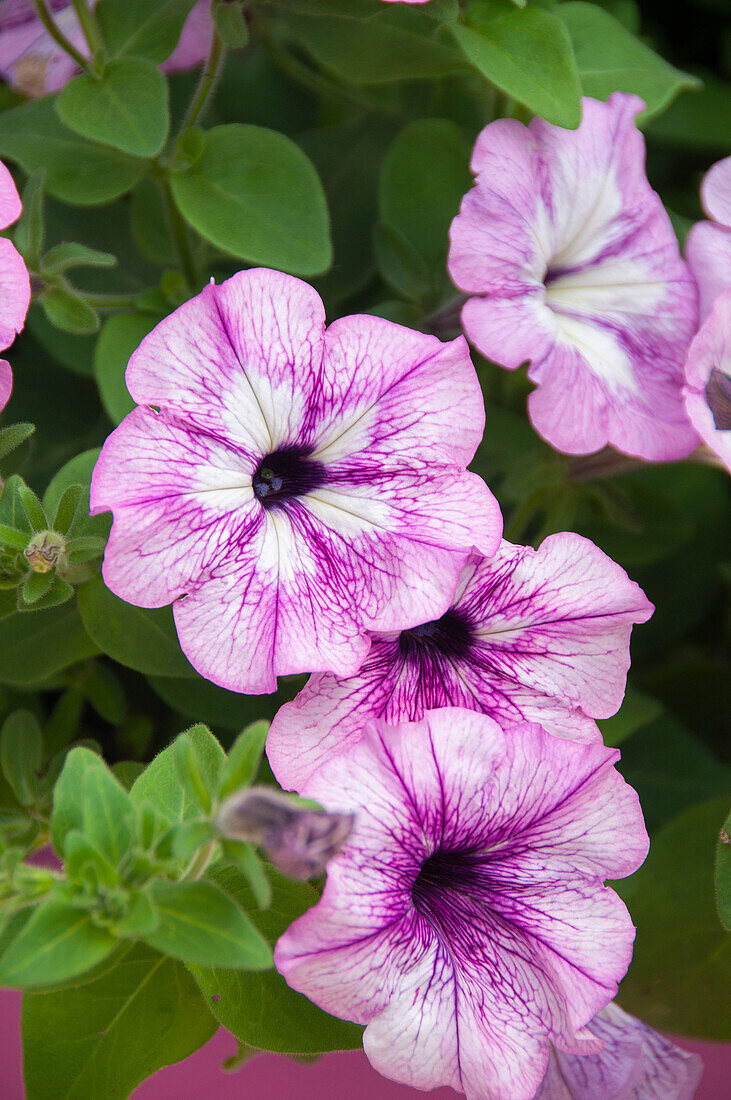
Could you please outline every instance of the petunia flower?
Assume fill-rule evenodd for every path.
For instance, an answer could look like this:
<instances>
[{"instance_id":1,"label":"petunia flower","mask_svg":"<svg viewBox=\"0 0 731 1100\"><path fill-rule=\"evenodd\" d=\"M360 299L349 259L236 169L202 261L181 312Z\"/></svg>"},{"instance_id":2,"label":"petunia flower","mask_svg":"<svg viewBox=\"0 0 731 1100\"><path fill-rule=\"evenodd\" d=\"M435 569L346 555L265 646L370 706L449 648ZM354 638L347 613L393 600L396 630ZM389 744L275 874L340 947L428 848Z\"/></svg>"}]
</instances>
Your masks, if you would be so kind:
<instances>
[{"instance_id":1,"label":"petunia flower","mask_svg":"<svg viewBox=\"0 0 731 1100\"><path fill-rule=\"evenodd\" d=\"M710 315L703 325L690 346L686 366L686 384L684 392L688 417L700 436L731 472L731 287L717 299Z\"/></svg>"},{"instance_id":2,"label":"petunia flower","mask_svg":"<svg viewBox=\"0 0 731 1100\"><path fill-rule=\"evenodd\" d=\"M634 929L623 902L603 882L631 874L645 858L648 843L637 796L612 766L620 754L599 744L583 745L556 738L527 722L505 731L489 717L458 707L429 711L422 721L390 727L381 721L370 724L362 740L326 762L306 783L306 792L333 812L354 812L355 822L343 851L330 862L322 900L285 931L275 949L275 964L290 986L333 1015L365 1024L364 1049L374 1067L389 1078L424 1090L447 1084L475 1100L531 1100L546 1073L551 1045L568 1054L599 1053L599 1043L584 1026L612 999L630 961Z\"/></svg>"},{"instance_id":3,"label":"petunia flower","mask_svg":"<svg viewBox=\"0 0 731 1100\"><path fill-rule=\"evenodd\" d=\"M536 118L527 126L507 118L490 123L478 137L471 164L476 180L451 228L449 272L456 285L470 296L462 311L463 328L470 341L486 356L511 371L529 361L528 378L538 386L528 399L528 411L535 430L559 451L581 454L597 451L608 444L627 454L658 461L682 458L698 444L685 416L681 395L684 356L697 324L695 282L681 258L670 220L645 176L643 139L633 120L645 104L636 96L615 92L605 104L585 97L581 127L571 132Z\"/></svg>"},{"instance_id":4,"label":"petunia flower","mask_svg":"<svg viewBox=\"0 0 731 1100\"><path fill-rule=\"evenodd\" d=\"M295 699L278 710L269 734L266 753L281 785L297 789L315 768L361 736L363 725L373 717L392 723L421 718L428 708L455 705L485 712L504 725L526 720L536 722L555 735L586 742L601 739L594 718L609 718L622 703L629 660L629 639L633 623L646 622L654 607L620 567L588 540L572 532L549 536L537 550L504 542L494 559L476 559L464 569L454 602L445 615L403 632L375 635L365 665L351 678L316 673Z\"/></svg>"},{"instance_id":5,"label":"petunia flower","mask_svg":"<svg viewBox=\"0 0 731 1100\"><path fill-rule=\"evenodd\" d=\"M59 90L78 72L75 61L50 37L29 0L0 0L0 73L5 80L25 95L35 98ZM177 47L160 67L164 71L172 72L198 65L206 57L212 31L209 0L198 0L185 23ZM70 0L48 0L48 6L59 30L85 58L88 54L88 45Z\"/></svg>"},{"instance_id":6,"label":"petunia flower","mask_svg":"<svg viewBox=\"0 0 731 1100\"><path fill-rule=\"evenodd\" d=\"M11 241L5 237L0 237L0 350L8 348L23 327L30 302L31 293L29 276L24 261ZM22 209L20 198L12 176L6 167L0 162L0 230L4 230L19 218ZM8 362L0 358L0 411L6 406L12 390L12 372Z\"/></svg>"},{"instance_id":7,"label":"petunia flower","mask_svg":"<svg viewBox=\"0 0 731 1100\"><path fill-rule=\"evenodd\" d=\"M588 1030L605 1044L603 1050L598 1054L580 1057L553 1050L545 1078L534 1100L691 1100L700 1081L703 1065L700 1058L683 1050L638 1019L626 1013L614 1003L609 1005L588 1024Z\"/></svg>"},{"instance_id":8,"label":"petunia flower","mask_svg":"<svg viewBox=\"0 0 731 1100\"><path fill-rule=\"evenodd\" d=\"M131 358L126 376L129 393L140 404L106 440L91 483L93 512L114 511L114 522L104 561L104 581L121 598L147 608L172 603L182 649L202 675L231 690L274 691L277 675L312 670L354 674L370 648L368 631L402 629L446 612L473 547L489 555L499 546L501 523L498 505L481 479L465 470L481 438L485 413L478 381L463 337L449 344L373 316L341 317L326 330L322 300L308 284L273 270L248 269L218 286L211 284L158 325Z\"/></svg>"},{"instance_id":9,"label":"petunia flower","mask_svg":"<svg viewBox=\"0 0 731 1100\"><path fill-rule=\"evenodd\" d=\"M712 166L703 179L700 192L702 207L710 220L696 223L689 232L686 243L686 256L697 282L699 291L701 321L705 321L711 311L716 298L727 289L731 289L731 155Z\"/></svg>"}]
</instances>

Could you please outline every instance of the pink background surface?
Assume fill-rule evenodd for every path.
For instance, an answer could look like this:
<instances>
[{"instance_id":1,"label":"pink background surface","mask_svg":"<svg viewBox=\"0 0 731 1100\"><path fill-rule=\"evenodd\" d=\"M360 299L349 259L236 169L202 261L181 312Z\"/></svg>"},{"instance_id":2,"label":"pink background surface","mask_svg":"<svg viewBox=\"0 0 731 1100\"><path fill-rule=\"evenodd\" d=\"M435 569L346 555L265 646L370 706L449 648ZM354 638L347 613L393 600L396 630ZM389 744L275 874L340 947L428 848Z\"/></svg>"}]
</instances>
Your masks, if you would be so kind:
<instances>
[{"instance_id":1,"label":"pink background surface","mask_svg":"<svg viewBox=\"0 0 731 1100\"><path fill-rule=\"evenodd\" d=\"M410 1100L427 1096L434 1100L454 1100L457 1094L447 1087L426 1094L385 1080L371 1068L361 1051L329 1055L315 1064L303 1065L282 1057L261 1054L232 1075L220 1070L221 1062L236 1052L236 1041L222 1028L207 1045L185 1061L160 1071L141 1085L134 1093L134 1100L284 1100L295 1097L299 1100ZM24 1100L21 1066L20 1016L20 994L4 990L0 995L0 1100ZM705 1063L705 1072L695 1100L731 1100L731 1046L681 1039L680 1045L701 1055Z\"/></svg>"}]
</instances>

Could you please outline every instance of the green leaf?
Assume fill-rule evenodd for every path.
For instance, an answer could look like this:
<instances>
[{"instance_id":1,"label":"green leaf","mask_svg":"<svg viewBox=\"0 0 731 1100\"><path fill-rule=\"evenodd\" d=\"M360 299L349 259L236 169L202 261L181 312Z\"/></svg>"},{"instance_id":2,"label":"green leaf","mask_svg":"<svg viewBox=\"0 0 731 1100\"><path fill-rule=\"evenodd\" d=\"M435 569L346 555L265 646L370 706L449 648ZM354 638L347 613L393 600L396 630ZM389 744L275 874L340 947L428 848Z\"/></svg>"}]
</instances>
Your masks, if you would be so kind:
<instances>
[{"instance_id":1,"label":"green leaf","mask_svg":"<svg viewBox=\"0 0 731 1100\"><path fill-rule=\"evenodd\" d=\"M58 575L46 574L44 578L35 574L23 584L22 595L23 602L19 607L20 612L37 611L55 607L67 602L74 594L73 586ZM28 599L29 594L33 599ZM46 584L40 583L45 580Z\"/></svg>"},{"instance_id":2,"label":"green leaf","mask_svg":"<svg viewBox=\"0 0 731 1100\"><path fill-rule=\"evenodd\" d=\"M188 864L201 846L215 840L217 836L215 829L209 821L194 820L176 825L172 840L172 855L183 864Z\"/></svg>"},{"instance_id":3,"label":"green leaf","mask_svg":"<svg viewBox=\"0 0 731 1100\"><path fill-rule=\"evenodd\" d=\"M82 974L98 964L117 947L115 938L92 923L89 913L50 897L38 907L0 959L0 984L21 989L44 987L63 982Z\"/></svg>"},{"instance_id":4,"label":"green leaf","mask_svg":"<svg viewBox=\"0 0 731 1100\"><path fill-rule=\"evenodd\" d=\"M552 13L536 7L519 10L508 0L477 0L467 8L467 25L450 24L450 30L467 58L490 82L548 121L567 128L577 128L581 120L581 85L570 39L564 24Z\"/></svg>"},{"instance_id":5,"label":"green leaf","mask_svg":"<svg viewBox=\"0 0 731 1100\"><path fill-rule=\"evenodd\" d=\"M111 201L132 188L144 172L146 165L144 161L86 140L65 128L53 109L53 96L33 101L0 114L0 156L16 161L28 174L45 167L47 173L45 186L48 193L64 201L79 205L92 205Z\"/></svg>"},{"instance_id":6,"label":"green leaf","mask_svg":"<svg viewBox=\"0 0 731 1100\"><path fill-rule=\"evenodd\" d=\"M21 588L21 596L23 603L31 607L42 599L47 594L55 579L54 573L50 572L45 574L31 573L27 576Z\"/></svg>"},{"instance_id":7,"label":"green leaf","mask_svg":"<svg viewBox=\"0 0 731 1100\"><path fill-rule=\"evenodd\" d=\"M159 927L159 915L151 899L148 891L139 890L132 893L126 913L112 927L114 934L119 937L127 937L135 939L143 938L153 933Z\"/></svg>"},{"instance_id":8,"label":"green leaf","mask_svg":"<svg viewBox=\"0 0 731 1100\"><path fill-rule=\"evenodd\" d=\"M84 832L84 808L80 795L83 788L84 776L87 770L105 766L97 754L85 747L75 747L67 754L61 773L55 785L53 796L53 810L51 818L51 837L54 849L60 856L63 852L66 835L72 831Z\"/></svg>"},{"instance_id":9,"label":"green leaf","mask_svg":"<svg viewBox=\"0 0 731 1100\"><path fill-rule=\"evenodd\" d=\"M52 520L52 528L57 532L64 535L68 533L73 524L83 493L83 486L77 483L68 486L64 491L59 502Z\"/></svg>"},{"instance_id":10,"label":"green leaf","mask_svg":"<svg viewBox=\"0 0 731 1100\"><path fill-rule=\"evenodd\" d=\"M726 155L731 151L731 138L727 121L731 110L731 83L721 79L712 71L697 70L696 74L703 82L702 89L691 94L680 96L661 117L653 119L647 129L647 135L655 142L664 146L702 151L707 154Z\"/></svg>"},{"instance_id":11,"label":"green leaf","mask_svg":"<svg viewBox=\"0 0 731 1100\"><path fill-rule=\"evenodd\" d=\"M292 990L275 970L258 973L245 973L221 969L213 969L192 965L190 969L219 1021L233 1033L240 1042L265 1050L295 1054L312 1054L359 1048L362 1042L362 1027L329 1016L302 995ZM252 918L269 943L274 944L292 922L318 901L318 892L311 884L290 881L270 869L273 897L271 908L252 912ZM228 868L216 874L215 879L248 910L252 910L254 899L244 877L236 870Z\"/></svg>"},{"instance_id":12,"label":"green leaf","mask_svg":"<svg viewBox=\"0 0 731 1100\"><path fill-rule=\"evenodd\" d=\"M27 181L22 193L22 212L21 217L15 228L14 239L16 246L31 270L38 271L45 234L45 223L43 206L46 169L41 167L36 170Z\"/></svg>"},{"instance_id":13,"label":"green leaf","mask_svg":"<svg viewBox=\"0 0 731 1100\"><path fill-rule=\"evenodd\" d=\"M100 326L99 314L83 297L68 286L54 285L43 291L40 301L49 322L65 332L78 335L91 334L98 331Z\"/></svg>"},{"instance_id":14,"label":"green leaf","mask_svg":"<svg viewBox=\"0 0 731 1100\"><path fill-rule=\"evenodd\" d=\"M43 680L84 659L97 654L100 650L87 634L75 605L54 608L23 617L0 621L0 684L29 685Z\"/></svg>"},{"instance_id":15,"label":"green leaf","mask_svg":"<svg viewBox=\"0 0 731 1100\"><path fill-rule=\"evenodd\" d=\"M70 882L86 885L89 881L90 871L93 876L92 882L94 889L99 885L107 889L112 889L118 884L119 878L113 865L88 838L76 830L72 830L64 837L64 870Z\"/></svg>"},{"instance_id":16,"label":"green leaf","mask_svg":"<svg viewBox=\"0 0 731 1100\"><path fill-rule=\"evenodd\" d=\"M222 770L220 795L222 799L242 788L251 785L257 773L263 753L270 722L261 721L248 726L237 738L228 754Z\"/></svg>"},{"instance_id":17,"label":"green leaf","mask_svg":"<svg viewBox=\"0 0 731 1100\"><path fill-rule=\"evenodd\" d=\"M473 184L469 169L470 149L457 125L444 119L423 119L407 125L392 143L383 161L379 186L379 205L381 220L398 230L422 259L431 273L437 272L442 279L441 289L452 287L445 273L449 226L456 215L462 198Z\"/></svg>"},{"instance_id":18,"label":"green leaf","mask_svg":"<svg viewBox=\"0 0 731 1100\"><path fill-rule=\"evenodd\" d=\"M83 801L84 834L96 845L113 866L118 866L127 853L134 838L135 809L128 793L114 777L105 764L100 759L96 767L86 768L82 778L81 797Z\"/></svg>"},{"instance_id":19,"label":"green leaf","mask_svg":"<svg viewBox=\"0 0 731 1100\"><path fill-rule=\"evenodd\" d=\"M621 986L618 1000L623 1007L657 1029L719 1041L731 1040L731 1023L727 1009L731 980L731 939L717 919L713 886L713 858L718 832L729 808L726 799L696 804L665 825L655 837L646 863L632 878L614 886L628 898L632 917L637 929L633 962Z\"/></svg>"},{"instance_id":20,"label":"green leaf","mask_svg":"<svg viewBox=\"0 0 731 1100\"><path fill-rule=\"evenodd\" d=\"M105 68L101 78L84 75L77 76L64 87L56 102L56 110L62 122L77 134L135 156L150 158L161 152L166 140L170 124L168 86L165 77L152 62L136 57L113 60Z\"/></svg>"},{"instance_id":21,"label":"green leaf","mask_svg":"<svg viewBox=\"0 0 731 1100\"><path fill-rule=\"evenodd\" d=\"M433 37L434 24L421 13L414 11L408 13L409 30L396 24L399 20L399 14L384 10L375 13L366 20L336 15L315 18L293 15L287 18L287 23L292 29L298 45L302 45L320 63L345 81L360 84L377 84L396 80L435 77L457 72L466 67L458 52Z\"/></svg>"},{"instance_id":22,"label":"green leaf","mask_svg":"<svg viewBox=\"0 0 731 1100\"><path fill-rule=\"evenodd\" d=\"M627 30L611 15L597 5L578 1L558 5L554 10L557 17L565 24L572 42L584 95L605 101L613 91L632 92L642 97L648 107L640 117L640 121L649 119L663 110L679 92L686 88L699 88L702 84L697 78L676 69L646 46Z\"/></svg>"},{"instance_id":23,"label":"green leaf","mask_svg":"<svg viewBox=\"0 0 731 1100\"><path fill-rule=\"evenodd\" d=\"M19 485L17 491L17 496L21 504L30 525L34 532L41 532L48 529L49 524L48 519L40 501L34 492L27 485Z\"/></svg>"},{"instance_id":24,"label":"green leaf","mask_svg":"<svg viewBox=\"0 0 731 1100\"><path fill-rule=\"evenodd\" d=\"M726 819L719 833L716 848L715 875L715 888L717 909L720 921L727 931L731 931L731 812Z\"/></svg>"},{"instance_id":25,"label":"green leaf","mask_svg":"<svg viewBox=\"0 0 731 1100\"><path fill-rule=\"evenodd\" d=\"M34 433L35 429L35 425L27 422L7 426L0 430L0 459L4 459L9 454L18 447Z\"/></svg>"},{"instance_id":26,"label":"green leaf","mask_svg":"<svg viewBox=\"0 0 731 1100\"><path fill-rule=\"evenodd\" d=\"M229 861L235 865L244 877L252 893L255 902L258 909L266 909L271 905L273 894L272 888L261 861L253 845L243 841L229 839L221 842L222 853L224 860Z\"/></svg>"},{"instance_id":27,"label":"green leaf","mask_svg":"<svg viewBox=\"0 0 731 1100\"><path fill-rule=\"evenodd\" d=\"M639 794L648 831L653 834L660 825L689 805L700 800L713 798L731 792L731 770L718 760L704 745L668 713L663 715L636 733L623 744L621 761L619 768L627 781Z\"/></svg>"},{"instance_id":28,"label":"green leaf","mask_svg":"<svg viewBox=\"0 0 731 1100\"><path fill-rule=\"evenodd\" d=\"M114 424L118 424L135 407L135 403L128 393L125 382L125 372L129 357L160 319L158 315L145 312L116 314L104 322L95 347L94 356L94 371L104 408Z\"/></svg>"},{"instance_id":29,"label":"green leaf","mask_svg":"<svg viewBox=\"0 0 731 1100\"><path fill-rule=\"evenodd\" d=\"M27 532L19 531L11 527L4 524L0 524L0 544L7 548L20 550L24 550L28 543L29 539L29 535Z\"/></svg>"},{"instance_id":30,"label":"green leaf","mask_svg":"<svg viewBox=\"0 0 731 1100\"><path fill-rule=\"evenodd\" d=\"M386 224L379 224L374 227L373 245L378 268L383 278L395 292L412 301L424 304L428 302L432 287L431 275L423 258L400 231L393 226Z\"/></svg>"},{"instance_id":31,"label":"green leaf","mask_svg":"<svg viewBox=\"0 0 731 1100\"><path fill-rule=\"evenodd\" d=\"M160 922L157 930L144 938L149 945L164 953L192 964L249 970L267 969L272 966L272 954L269 946L246 916L227 895L210 881L184 882L177 883L157 880L150 887L152 900L159 914Z\"/></svg>"},{"instance_id":32,"label":"green leaf","mask_svg":"<svg viewBox=\"0 0 731 1100\"><path fill-rule=\"evenodd\" d=\"M79 608L84 624L90 636L104 652L120 663L143 673L167 676L183 676L195 674L180 648L170 608L152 609L138 608L120 599L108 590L99 577L86 582L79 590L78 597Z\"/></svg>"},{"instance_id":33,"label":"green leaf","mask_svg":"<svg viewBox=\"0 0 731 1100\"><path fill-rule=\"evenodd\" d=\"M100 0L95 10L105 43L112 56L128 56L146 59L156 65L165 61L177 45L184 23L196 0L122 0Z\"/></svg>"},{"instance_id":34,"label":"green leaf","mask_svg":"<svg viewBox=\"0 0 731 1100\"><path fill-rule=\"evenodd\" d=\"M117 263L117 259L113 254L96 250L80 243L72 242L63 242L54 246L43 256L42 267L43 274L53 275L62 273L69 269L82 266L98 268L114 267Z\"/></svg>"},{"instance_id":35,"label":"green leaf","mask_svg":"<svg viewBox=\"0 0 731 1100\"><path fill-rule=\"evenodd\" d=\"M210 814L213 801L218 791L218 775L212 776L213 781L210 785L206 783L199 765L196 743L187 732L177 737L172 746L173 760L178 780L190 801L205 815Z\"/></svg>"},{"instance_id":36,"label":"green leaf","mask_svg":"<svg viewBox=\"0 0 731 1100\"><path fill-rule=\"evenodd\" d=\"M134 783L130 792L131 799L138 808L147 803L170 822L174 823L199 816L199 812L180 786L175 767L173 745L170 745L152 761ZM225 754L218 741L205 726L197 725L187 731L188 737L193 741L201 770L207 784L216 782L225 758Z\"/></svg>"},{"instance_id":37,"label":"green leaf","mask_svg":"<svg viewBox=\"0 0 731 1100\"><path fill-rule=\"evenodd\" d=\"M28 806L35 801L38 778L42 765L43 741L40 726L34 714L27 710L16 710L7 717L0 733L0 763L4 775L21 805Z\"/></svg>"},{"instance_id":38,"label":"green leaf","mask_svg":"<svg viewBox=\"0 0 731 1100\"><path fill-rule=\"evenodd\" d=\"M94 1097L127 1097L143 1080L162 1067L183 1060L210 1039L218 1026L186 968L172 959L166 958L140 944L127 952L116 965L92 982L60 992L26 995L23 1000L22 1023L25 1077L28 1100L90 1100Z\"/></svg>"},{"instance_id":39,"label":"green leaf","mask_svg":"<svg viewBox=\"0 0 731 1100\"><path fill-rule=\"evenodd\" d=\"M175 173L171 180L174 199L184 218L204 237L226 253L253 264L260 264L302 275L313 275L325 271L333 260L326 203L321 183L310 160L289 138L272 130L248 125L230 124L207 130L204 153L191 171Z\"/></svg>"},{"instance_id":40,"label":"green leaf","mask_svg":"<svg viewBox=\"0 0 731 1100\"><path fill-rule=\"evenodd\" d=\"M111 668L101 662L95 661L89 663L85 670L81 687L85 697L100 716L106 721L113 725L120 725L125 719L127 712L127 704L123 688L119 680Z\"/></svg>"},{"instance_id":41,"label":"green leaf","mask_svg":"<svg viewBox=\"0 0 731 1100\"><path fill-rule=\"evenodd\" d=\"M617 746L632 734L652 722L662 714L662 706L656 700L636 689L628 686L624 701L618 713L607 719L598 721L604 743L608 746Z\"/></svg>"},{"instance_id":42,"label":"green leaf","mask_svg":"<svg viewBox=\"0 0 731 1100\"><path fill-rule=\"evenodd\" d=\"M54 515L60 506L63 495L70 486L81 484L84 488L74 525L76 530L82 529L85 534L92 535L106 536L109 528L110 518L107 514L88 519L89 503L89 487L93 469L99 454L99 448L93 448L77 455L64 465L53 477L43 497L43 505L48 515ZM84 522L80 524L82 517Z\"/></svg>"}]
</instances>

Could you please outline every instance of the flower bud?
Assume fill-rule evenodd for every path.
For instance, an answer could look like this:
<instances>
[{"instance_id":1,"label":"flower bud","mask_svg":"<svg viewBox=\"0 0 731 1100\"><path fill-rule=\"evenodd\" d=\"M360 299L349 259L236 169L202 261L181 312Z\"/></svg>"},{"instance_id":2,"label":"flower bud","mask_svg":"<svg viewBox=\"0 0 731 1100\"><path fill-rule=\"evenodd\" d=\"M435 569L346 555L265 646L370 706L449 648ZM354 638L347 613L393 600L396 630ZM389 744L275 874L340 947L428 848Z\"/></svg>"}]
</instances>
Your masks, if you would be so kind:
<instances>
[{"instance_id":1,"label":"flower bud","mask_svg":"<svg viewBox=\"0 0 731 1100\"><path fill-rule=\"evenodd\" d=\"M218 817L218 827L229 838L256 843L263 849L269 861L287 877L303 880L318 877L324 873L327 862L340 851L352 828L354 816L301 808L282 792L263 787L254 787L239 792L224 802Z\"/></svg>"},{"instance_id":2,"label":"flower bud","mask_svg":"<svg viewBox=\"0 0 731 1100\"><path fill-rule=\"evenodd\" d=\"M38 573L46 573L56 568L64 557L65 543L64 539L54 531L44 531L34 535L31 539L23 552L31 571Z\"/></svg>"}]
</instances>

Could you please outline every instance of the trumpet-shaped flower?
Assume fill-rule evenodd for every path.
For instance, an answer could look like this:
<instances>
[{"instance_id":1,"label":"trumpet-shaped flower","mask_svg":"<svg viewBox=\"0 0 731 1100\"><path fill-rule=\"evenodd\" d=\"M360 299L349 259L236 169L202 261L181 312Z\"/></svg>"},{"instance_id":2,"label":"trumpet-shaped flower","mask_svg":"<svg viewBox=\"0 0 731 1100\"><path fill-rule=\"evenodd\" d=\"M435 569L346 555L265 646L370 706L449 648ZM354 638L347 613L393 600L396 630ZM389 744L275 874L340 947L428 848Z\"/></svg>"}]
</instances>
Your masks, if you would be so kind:
<instances>
[{"instance_id":1,"label":"trumpet-shaped flower","mask_svg":"<svg viewBox=\"0 0 731 1100\"><path fill-rule=\"evenodd\" d=\"M701 203L710 220L698 222L690 230L686 244L686 256L697 282L699 291L701 321L705 320L711 312L715 300L725 291L731 288L731 156L715 164L706 174L701 185Z\"/></svg>"},{"instance_id":2,"label":"trumpet-shaped flower","mask_svg":"<svg viewBox=\"0 0 731 1100\"><path fill-rule=\"evenodd\" d=\"M528 399L529 416L538 433L560 451L584 454L610 445L625 453L656 461L681 458L698 443L685 417L681 394L684 356L695 329L697 313L695 283L681 258L670 221L644 173L644 141L633 120L644 104L637 97L615 92L606 104L585 97L582 124L573 132L535 118L527 128L513 119L490 123L479 136L471 160L476 180L451 228L449 271L455 284L470 296L461 313L465 334L483 354L509 370L529 362L528 378L538 386Z\"/></svg>"},{"instance_id":3,"label":"trumpet-shaped flower","mask_svg":"<svg viewBox=\"0 0 731 1100\"><path fill-rule=\"evenodd\" d=\"M390 723L421 718L427 708L458 705L485 712L504 725L526 720L536 722L554 734L583 742L600 739L594 719L608 717L618 709L624 694L632 624L646 621L654 609L637 585L595 545L575 533L560 533L546 539L538 551L504 542L494 559L475 560L464 569L453 605L444 615L403 632L375 635L365 665L352 677L315 674L294 701L281 708L274 719L267 743L268 758L281 785L298 789L313 769L360 737L367 720L379 717Z\"/></svg>"},{"instance_id":4,"label":"trumpet-shaped flower","mask_svg":"<svg viewBox=\"0 0 731 1100\"><path fill-rule=\"evenodd\" d=\"M330 862L322 900L289 928L275 947L275 964L290 985L331 1013L366 1025L363 1048L375 1068L390 1078L423 1089L448 1084L474 1100L531 1100L546 1073L551 1045L567 1054L598 1053L600 1045L585 1027L611 1000L630 960L634 930L625 906L603 880L630 875L645 858L648 842L637 797L612 766L620 754L599 744L582 745L560 739L527 722L506 732L489 717L459 707L429 711L422 721L390 727L380 721L370 725L361 741L332 758L310 777L304 789L332 812L355 812L355 822L343 851Z\"/></svg>"},{"instance_id":5,"label":"trumpet-shaped flower","mask_svg":"<svg viewBox=\"0 0 731 1100\"><path fill-rule=\"evenodd\" d=\"M74 60L55 42L39 19L32 4L25 0L0 0L0 75L25 95L36 97L61 89L78 71ZM199 64L206 56L212 32L209 0L198 0L184 25L178 45L161 67L165 71L176 71ZM59 30L83 57L88 55L88 45L70 0L49 0L48 7ZM93 7L98 0L92 0Z\"/></svg>"},{"instance_id":6,"label":"trumpet-shaped flower","mask_svg":"<svg viewBox=\"0 0 731 1100\"><path fill-rule=\"evenodd\" d=\"M691 344L686 365L686 384L684 392L687 412L691 422L704 442L716 453L731 473L731 287L716 300L711 313Z\"/></svg>"},{"instance_id":7,"label":"trumpet-shaped flower","mask_svg":"<svg viewBox=\"0 0 731 1100\"><path fill-rule=\"evenodd\" d=\"M10 240L0 236L0 350L8 348L23 327L30 302L31 293L29 276L24 261ZM4 230L21 215L21 203L14 181L8 169L0 162L0 230ZM6 405L12 389L12 371L7 361L0 359L0 411Z\"/></svg>"},{"instance_id":8,"label":"trumpet-shaped flower","mask_svg":"<svg viewBox=\"0 0 731 1100\"><path fill-rule=\"evenodd\" d=\"M311 286L279 272L253 268L205 289L160 323L133 354L127 372L128 389L139 405L107 439L92 478L93 511L113 510L114 522L104 561L104 580L122 599L149 608L174 602L175 621L184 651L201 674L230 689L257 692L275 690L277 674L325 669L349 676L360 667L370 645L368 631L409 627L446 611L473 546L490 555L499 545L501 523L498 505L481 479L465 470L482 435L484 411L477 377L463 338L447 344L373 316L339 318L326 331L323 304Z\"/></svg>"},{"instance_id":9,"label":"trumpet-shaped flower","mask_svg":"<svg viewBox=\"0 0 731 1100\"><path fill-rule=\"evenodd\" d=\"M615 1004L611 1004L593 1019L587 1029L604 1044L603 1050L595 1055L577 1056L553 1050L545 1078L534 1100L691 1100L699 1083L703 1068L700 1058L679 1048L638 1019L626 1013Z\"/></svg>"}]
</instances>

